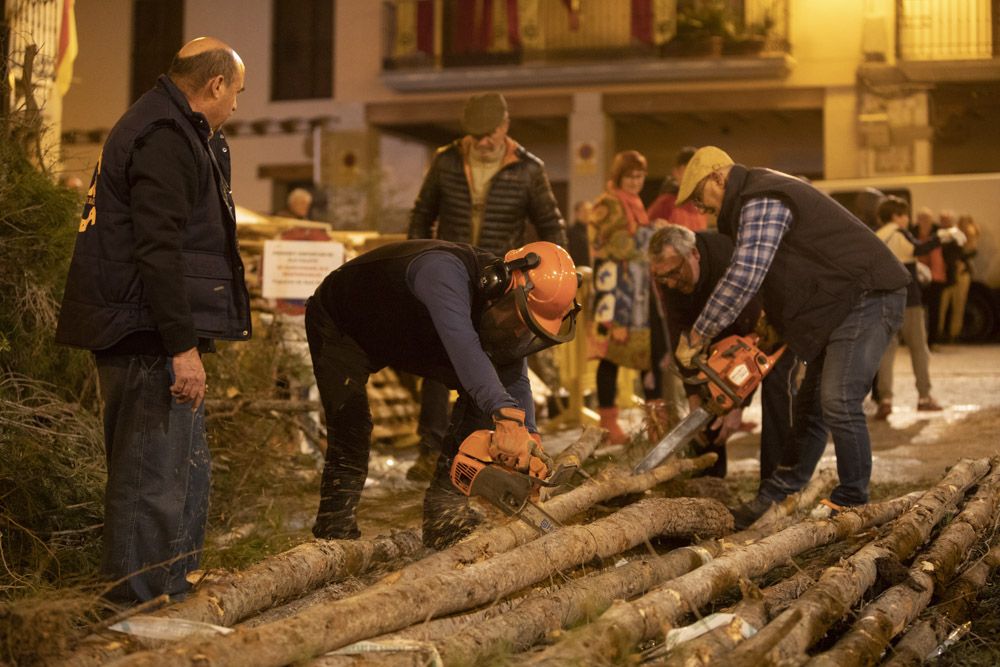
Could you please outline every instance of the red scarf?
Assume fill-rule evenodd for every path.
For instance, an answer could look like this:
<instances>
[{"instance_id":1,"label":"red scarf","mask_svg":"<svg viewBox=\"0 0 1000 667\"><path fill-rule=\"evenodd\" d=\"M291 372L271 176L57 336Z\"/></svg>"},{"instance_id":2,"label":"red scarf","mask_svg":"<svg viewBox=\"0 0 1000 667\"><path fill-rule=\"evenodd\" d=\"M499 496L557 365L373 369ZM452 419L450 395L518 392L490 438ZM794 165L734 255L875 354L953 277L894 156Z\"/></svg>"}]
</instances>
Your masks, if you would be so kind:
<instances>
[{"instance_id":1,"label":"red scarf","mask_svg":"<svg viewBox=\"0 0 1000 667\"><path fill-rule=\"evenodd\" d=\"M623 207L628 225L628 230L630 235L634 235L639 226L649 226L649 220L644 206L639 196L625 191L619 188L613 188L612 191L621 203Z\"/></svg>"}]
</instances>

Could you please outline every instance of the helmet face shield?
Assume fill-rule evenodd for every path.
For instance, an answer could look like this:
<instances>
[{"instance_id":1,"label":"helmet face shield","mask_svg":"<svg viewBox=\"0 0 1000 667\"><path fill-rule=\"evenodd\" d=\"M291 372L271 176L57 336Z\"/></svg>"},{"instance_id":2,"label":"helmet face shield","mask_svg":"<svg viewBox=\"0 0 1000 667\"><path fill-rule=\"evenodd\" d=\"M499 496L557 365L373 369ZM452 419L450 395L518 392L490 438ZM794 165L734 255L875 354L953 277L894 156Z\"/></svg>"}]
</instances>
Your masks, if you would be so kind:
<instances>
[{"instance_id":1,"label":"helmet face shield","mask_svg":"<svg viewBox=\"0 0 1000 667\"><path fill-rule=\"evenodd\" d=\"M572 340L575 335L576 315L580 308L574 299L573 306L560 322L557 331L552 332L536 319L529 307L528 292L532 286L528 285L515 286L488 307L482 316L479 334L483 348L494 363L501 365L514 362L544 349Z\"/></svg>"}]
</instances>

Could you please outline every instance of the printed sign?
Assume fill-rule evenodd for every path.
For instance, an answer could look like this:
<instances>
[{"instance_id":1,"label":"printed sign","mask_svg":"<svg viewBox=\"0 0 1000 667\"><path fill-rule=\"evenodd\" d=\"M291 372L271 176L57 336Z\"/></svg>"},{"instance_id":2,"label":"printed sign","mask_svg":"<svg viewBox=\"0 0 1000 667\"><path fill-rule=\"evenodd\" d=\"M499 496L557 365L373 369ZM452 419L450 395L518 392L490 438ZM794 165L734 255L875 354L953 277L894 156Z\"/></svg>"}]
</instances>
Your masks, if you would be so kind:
<instances>
[{"instance_id":1,"label":"printed sign","mask_svg":"<svg viewBox=\"0 0 1000 667\"><path fill-rule=\"evenodd\" d=\"M344 263L344 244L332 241L305 241L269 240L264 243L262 274L262 297L270 299L305 299L311 296L327 274Z\"/></svg>"}]
</instances>

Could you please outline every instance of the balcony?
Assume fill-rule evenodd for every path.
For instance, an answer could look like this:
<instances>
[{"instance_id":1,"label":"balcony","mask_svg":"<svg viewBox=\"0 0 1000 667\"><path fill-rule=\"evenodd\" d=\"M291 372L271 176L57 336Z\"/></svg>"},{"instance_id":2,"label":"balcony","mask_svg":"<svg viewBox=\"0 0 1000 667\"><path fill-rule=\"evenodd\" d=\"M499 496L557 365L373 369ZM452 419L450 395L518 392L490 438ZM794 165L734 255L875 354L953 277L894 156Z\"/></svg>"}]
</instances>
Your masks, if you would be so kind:
<instances>
[{"instance_id":1,"label":"balcony","mask_svg":"<svg viewBox=\"0 0 1000 667\"><path fill-rule=\"evenodd\" d=\"M388 86L401 91L437 91L495 87L577 85L654 81L766 78L784 77L789 71L787 0L605 0L601 2L574 0L391 0L383 3L384 50L382 79Z\"/></svg>"},{"instance_id":2,"label":"balcony","mask_svg":"<svg viewBox=\"0 0 1000 667\"><path fill-rule=\"evenodd\" d=\"M929 81L981 80L1000 78L1000 0L896 0L896 55L899 69L912 80Z\"/></svg>"}]
</instances>

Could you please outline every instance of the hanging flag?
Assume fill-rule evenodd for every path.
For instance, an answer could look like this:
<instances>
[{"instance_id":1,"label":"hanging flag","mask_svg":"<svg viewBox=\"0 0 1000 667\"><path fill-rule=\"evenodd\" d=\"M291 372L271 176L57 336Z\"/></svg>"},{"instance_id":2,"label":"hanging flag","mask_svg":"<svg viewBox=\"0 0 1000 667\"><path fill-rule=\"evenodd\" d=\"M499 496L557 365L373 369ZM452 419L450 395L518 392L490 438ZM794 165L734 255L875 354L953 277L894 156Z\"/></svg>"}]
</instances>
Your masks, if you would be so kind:
<instances>
[{"instance_id":1,"label":"hanging flag","mask_svg":"<svg viewBox=\"0 0 1000 667\"><path fill-rule=\"evenodd\" d=\"M506 0L507 22L507 29L508 41L511 49L520 49L522 45L520 33L520 29L518 9L518 0Z\"/></svg>"},{"instance_id":2,"label":"hanging flag","mask_svg":"<svg viewBox=\"0 0 1000 667\"><path fill-rule=\"evenodd\" d=\"M577 31L579 28L580 0L563 0L563 1L567 8L569 15L569 27L571 31Z\"/></svg>"},{"instance_id":3,"label":"hanging flag","mask_svg":"<svg viewBox=\"0 0 1000 667\"><path fill-rule=\"evenodd\" d=\"M670 41L676 35L677 25L677 0L653 0L653 18L652 39L654 44L661 45Z\"/></svg>"},{"instance_id":4,"label":"hanging flag","mask_svg":"<svg viewBox=\"0 0 1000 667\"><path fill-rule=\"evenodd\" d=\"M517 0L517 7L519 38L520 43L526 51L539 51L543 49L545 42L540 26L540 17L539 0Z\"/></svg>"},{"instance_id":5,"label":"hanging flag","mask_svg":"<svg viewBox=\"0 0 1000 667\"><path fill-rule=\"evenodd\" d=\"M72 80L73 65L78 52L77 30L76 30L74 0L63 0L58 47L56 76L55 80L57 91L64 96L70 87Z\"/></svg>"},{"instance_id":6,"label":"hanging flag","mask_svg":"<svg viewBox=\"0 0 1000 667\"><path fill-rule=\"evenodd\" d=\"M652 0L631 0L631 39L647 44L653 44L653 11Z\"/></svg>"},{"instance_id":7,"label":"hanging flag","mask_svg":"<svg viewBox=\"0 0 1000 667\"><path fill-rule=\"evenodd\" d=\"M434 7L433 0L417 0L416 31L416 46L417 50L429 55L434 55Z\"/></svg>"},{"instance_id":8,"label":"hanging flag","mask_svg":"<svg viewBox=\"0 0 1000 667\"><path fill-rule=\"evenodd\" d=\"M400 2L395 5L395 38L393 46L393 55L398 58L410 56L414 54L417 45L418 15L417 3L411 2Z\"/></svg>"}]
</instances>

